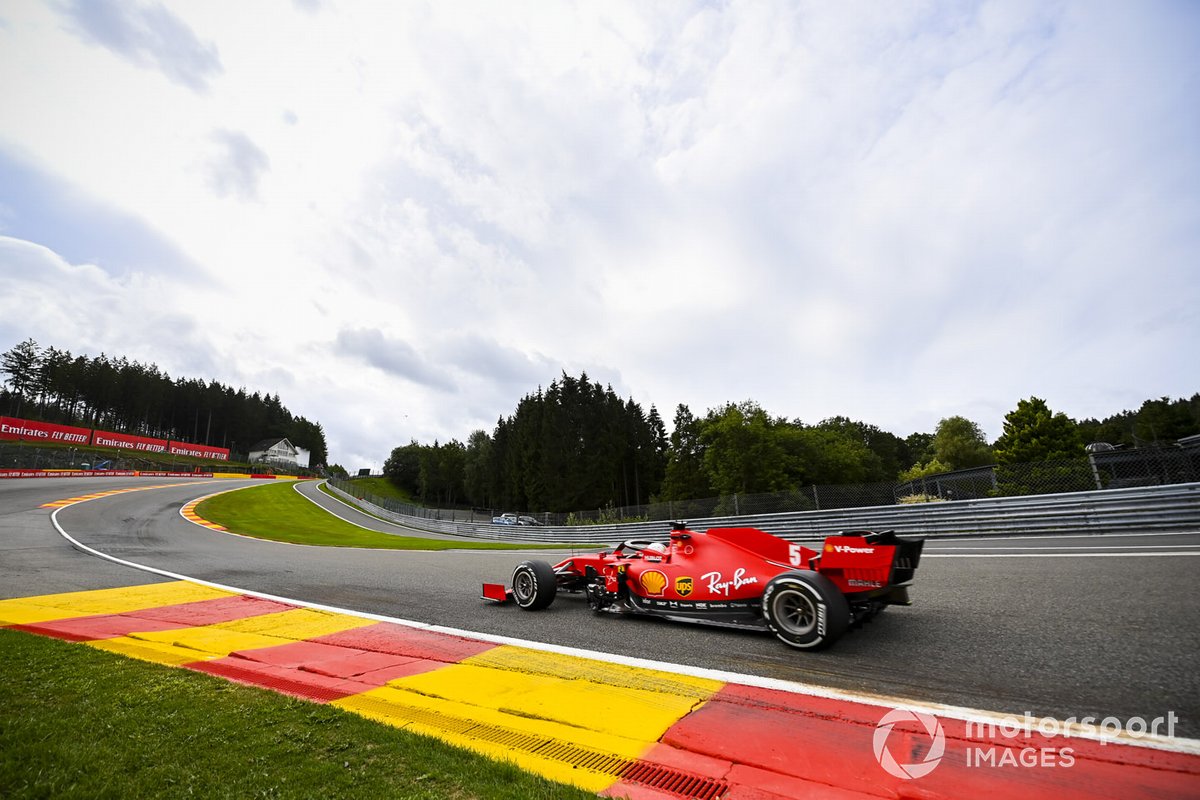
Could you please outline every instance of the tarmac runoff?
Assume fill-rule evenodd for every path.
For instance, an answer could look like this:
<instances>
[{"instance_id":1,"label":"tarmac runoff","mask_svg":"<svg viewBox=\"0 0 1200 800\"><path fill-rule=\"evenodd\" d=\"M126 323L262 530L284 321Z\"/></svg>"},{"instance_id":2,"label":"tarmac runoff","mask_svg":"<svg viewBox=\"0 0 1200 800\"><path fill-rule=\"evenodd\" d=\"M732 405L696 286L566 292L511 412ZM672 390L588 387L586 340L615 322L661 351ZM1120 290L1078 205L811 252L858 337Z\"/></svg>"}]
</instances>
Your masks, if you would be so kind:
<instances>
[{"instance_id":1,"label":"tarmac runoff","mask_svg":"<svg viewBox=\"0 0 1200 800\"><path fill-rule=\"evenodd\" d=\"M946 707L917 706L800 686L752 685L733 676L659 668L487 638L179 580L138 586L0 600L0 625L159 664L199 671L320 703L328 703L381 722L431 736L601 795L642 800L725 799L1008 796L1070 798L1196 797L1200 786L1200 743L1189 740L1108 741L1077 734L1049 736L980 723L987 715ZM917 718L880 725L896 707L936 716L934 733Z\"/></svg>"}]
</instances>

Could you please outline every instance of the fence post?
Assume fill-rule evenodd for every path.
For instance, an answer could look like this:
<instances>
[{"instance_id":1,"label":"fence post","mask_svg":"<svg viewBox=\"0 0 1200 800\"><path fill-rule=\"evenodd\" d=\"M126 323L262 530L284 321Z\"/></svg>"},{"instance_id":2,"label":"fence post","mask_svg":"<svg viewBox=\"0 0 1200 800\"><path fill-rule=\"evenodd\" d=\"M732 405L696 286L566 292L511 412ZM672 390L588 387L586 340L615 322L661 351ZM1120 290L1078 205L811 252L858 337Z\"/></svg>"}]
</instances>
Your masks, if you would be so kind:
<instances>
[{"instance_id":1,"label":"fence post","mask_svg":"<svg viewBox=\"0 0 1200 800\"><path fill-rule=\"evenodd\" d=\"M818 490L815 484L812 487L814 502L817 511L821 509Z\"/></svg>"}]
</instances>

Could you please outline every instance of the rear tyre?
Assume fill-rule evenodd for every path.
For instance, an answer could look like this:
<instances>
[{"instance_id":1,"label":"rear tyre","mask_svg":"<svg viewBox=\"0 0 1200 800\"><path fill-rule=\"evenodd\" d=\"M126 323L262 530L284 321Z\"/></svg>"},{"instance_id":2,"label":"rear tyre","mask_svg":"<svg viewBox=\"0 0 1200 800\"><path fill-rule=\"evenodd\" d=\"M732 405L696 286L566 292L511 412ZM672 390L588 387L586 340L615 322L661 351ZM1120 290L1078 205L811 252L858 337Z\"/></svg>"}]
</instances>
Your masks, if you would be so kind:
<instances>
[{"instance_id":1,"label":"rear tyre","mask_svg":"<svg viewBox=\"0 0 1200 800\"><path fill-rule=\"evenodd\" d=\"M543 561L524 561L515 568L511 581L514 600L520 608L532 611L544 609L550 605L555 598L557 589L556 577L551 566Z\"/></svg>"},{"instance_id":2,"label":"rear tyre","mask_svg":"<svg viewBox=\"0 0 1200 800\"><path fill-rule=\"evenodd\" d=\"M851 614L845 597L829 579L817 573L808 571L797 571L779 574L766 585L762 601L762 608L766 624L778 638L790 646L801 649L818 650L829 646L843 634L849 625Z\"/></svg>"}]
</instances>

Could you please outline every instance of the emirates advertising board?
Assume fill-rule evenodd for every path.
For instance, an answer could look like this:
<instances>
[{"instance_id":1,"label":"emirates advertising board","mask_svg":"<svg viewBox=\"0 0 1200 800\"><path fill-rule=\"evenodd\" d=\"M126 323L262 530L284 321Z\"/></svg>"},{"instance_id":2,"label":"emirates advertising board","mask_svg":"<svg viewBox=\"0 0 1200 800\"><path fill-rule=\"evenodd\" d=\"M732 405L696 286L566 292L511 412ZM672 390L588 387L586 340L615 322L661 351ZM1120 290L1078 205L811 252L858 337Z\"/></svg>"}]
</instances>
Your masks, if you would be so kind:
<instances>
[{"instance_id":1,"label":"emirates advertising board","mask_svg":"<svg viewBox=\"0 0 1200 800\"><path fill-rule=\"evenodd\" d=\"M230 450L223 448L219 448L173 441L169 441L168 446L168 452L173 455L180 455L207 458L217 460L228 461Z\"/></svg>"},{"instance_id":2,"label":"emirates advertising board","mask_svg":"<svg viewBox=\"0 0 1200 800\"><path fill-rule=\"evenodd\" d=\"M89 429L0 416L0 439L30 441L61 444L86 445L90 442L92 431Z\"/></svg>"},{"instance_id":3,"label":"emirates advertising board","mask_svg":"<svg viewBox=\"0 0 1200 800\"><path fill-rule=\"evenodd\" d=\"M167 440L156 439L119 433L95 430L92 436L92 445L135 450L140 452L155 453L166 453L169 444Z\"/></svg>"},{"instance_id":4,"label":"emirates advertising board","mask_svg":"<svg viewBox=\"0 0 1200 800\"><path fill-rule=\"evenodd\" d=\"M147 453L162 453L229 461L230 449L139 436L8 417L0 417L0 440L14 440L75 445L88 445L131 450Z\"/></svg>"}]
</instances>

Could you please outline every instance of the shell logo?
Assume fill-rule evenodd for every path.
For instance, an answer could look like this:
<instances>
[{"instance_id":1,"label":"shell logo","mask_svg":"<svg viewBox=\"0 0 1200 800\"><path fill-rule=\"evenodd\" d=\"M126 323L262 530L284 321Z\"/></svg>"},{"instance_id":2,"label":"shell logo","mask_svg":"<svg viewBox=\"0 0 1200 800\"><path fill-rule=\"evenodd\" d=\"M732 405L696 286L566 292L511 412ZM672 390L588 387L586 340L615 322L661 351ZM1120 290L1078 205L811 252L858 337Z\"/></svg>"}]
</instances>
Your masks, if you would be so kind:
<instances>
[{"instance_id":1,"label":"shell logo","mask_svg":"<svg viewBox=\"0 0 1200 800\"><path fill-rule=\"evenodd\" d=\"M833 552L834 549L832 545L826 544L824 548L824 552Z\"/></svg>"},{"instance_id":2,"label":"shell logo","mask_svg":"<svg viewBox=\"0 0 1200 800\"><path fill-rule=\"evenodd\" d=\"M651 570L641 573L640 582L644 590L651 596L662 596L667 584L667 578L663 572L656 570Z\"/></svg>"}]
</instances>

